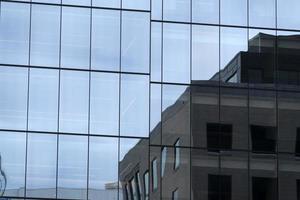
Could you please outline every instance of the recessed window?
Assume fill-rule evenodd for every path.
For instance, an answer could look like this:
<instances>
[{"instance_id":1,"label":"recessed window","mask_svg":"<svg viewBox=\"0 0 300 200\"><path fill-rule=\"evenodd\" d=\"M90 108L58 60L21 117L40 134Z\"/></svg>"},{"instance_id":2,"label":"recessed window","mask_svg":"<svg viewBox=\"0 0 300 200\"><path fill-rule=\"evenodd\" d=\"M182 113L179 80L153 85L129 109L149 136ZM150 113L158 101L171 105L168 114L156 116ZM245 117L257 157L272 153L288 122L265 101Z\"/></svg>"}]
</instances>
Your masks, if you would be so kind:
<instances>
[{"instance_id":1,"label":"recessed window","mask_svg":"<svg viewBox=\"0 0 300 200\"><path fill-rule=\"evenodd\" d=\"M147 170L144 174L144 198L145 200L149 200L149 173Z\"/></svg>"},{"instance_id":2,"label":"recessed window","mask_svg":"<svg viewBox=\"0 0 300 200\"><path fill-rule=\"evenodd\" d=\"M178 189L177 189L173 191L172 194L172 200L178 200L179 198Z\"/></svg>"},{"instance_id":3,"label":"recessed window","mask_svg":"<svg viewBox=\"0 0 300 200\"><path fill-rule=\"evenodd\" d=\"M129 183L127 183L125 187L126 187L126 190L127 200L131 200L131 192Z\"/></svg>"},{"instance_id":4,"label":"recessed window","mask_svg":"<svg viewBox=\"0 0 300 200\"><path fill-rule=\"evenodd\" d=\"M232 125L228 124L208 123L207 126L207 146L208 150L213 151L225 150L229 150L232 149Z\"/></svg>"},{"instance_id":5,"label":"recessed window","mask_svg":"<svg viewBox=\"0 0 300 200\"><path fill-rule=\"evenodd\" d=\"M277 199L277 179L275 178L257 177L252 177L252 199L255 200L272 200Z\"/></svg>"},{"instance_id":6,"label":"recessed window","mask_svg":"<svg viewBox=\"0 0 300 200\"><path fill-rule=\"evenodd\" d=\"M174 147L175 145L174 154L175 152L174 159L175 159L174 162L174 169L177 169L179 167L180 163L180 149L179 147L180 143L179 139L178 139L175 144Z\"/></svg>"},{"instance_id":7,"label":"recessed window","mask_svg":"<svg viewBox=\"0 0 300 200\"><path fill-rule=\"evenodd\" d=\"M158 176L157 172L158 174L157 167L157 159L155 158L152 162L152 189L153 191L157 189L158 187Z\"/></svg>"},{"instance_id":8,"label":"recessed window","mask_svg":"<svg viewBox=\"0 0 300 200\"><path fill-rule=\"evenodd\" d=\"M161 163L162 161L161 168L161 175L163 178L166 164L167 151L167 147L163 147L161 154L161 160L162 158Z\"/></svg>"},{"instance_id":9,"label":"recessed window","mask_svg":"<svg viewBox=\"0 0 300 200\"><path fill-rule=\"evenodd\" d=\"M276 149L276 127L264 126L251 125L251 131L252 147L252 151L256 153L275 153Z\"/></svg>"},{"instance_id":10,"label":"recessed window","mask_svg":"<svg viewBox=\"0 0 300 200\"><path fill-rule=\"evenodd\" d=\"M141 181L140 174L138 171L136 174L136 180L137 184L136 182L137 186L139 199L142 199L142 186Z\"/></svg>"},{"instance_id":11,"label":"recessed window","mask_svg":"<svg viewBox=\"0 0 300 200\"><path fill-rule=\"evenodd\" d=\"M135 178L132 178L130 182L132 193L133 200L138 200L138 192Z\"/></svg>"},{"instance_id":12,"label":"recessed window","mask_svg":"<svg viewBox=\"0 0 300 200\"><path fill-rule=\"evenodd\" d=\"M231 176L227 175L216 175L208 174L208 200L219 200L217 199L226 200L231 200L231 184L232 180Z\"/></svg>"}]
</instances>

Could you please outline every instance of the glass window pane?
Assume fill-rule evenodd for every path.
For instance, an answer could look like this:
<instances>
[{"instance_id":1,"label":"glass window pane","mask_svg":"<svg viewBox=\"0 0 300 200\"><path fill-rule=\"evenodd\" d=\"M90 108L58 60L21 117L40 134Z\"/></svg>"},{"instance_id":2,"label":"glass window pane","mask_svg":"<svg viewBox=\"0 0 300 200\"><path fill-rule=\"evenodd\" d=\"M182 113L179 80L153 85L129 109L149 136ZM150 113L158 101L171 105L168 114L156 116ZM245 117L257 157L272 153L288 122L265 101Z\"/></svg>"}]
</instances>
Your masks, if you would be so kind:
<instances>
[{"instance_id":1,"label":"glass window pane","mask_svg":"<svg viewBox=\"0 0 300 200\"><path fill-rule=\"evenodd\" d=\"M193 26L192 35L192 80L198 83L202 83L199 81L219 81L214 79L214 75L219 72L219 27L211 26Z\"/></svg>"},{"instance_id":2,"label":"glass window pane","mask_svg":"<svg viewBox=\"0 0 300 200\"><path fill-rule=\"evenodd\" d=\"M90 132L93 134L118 135L119 115L119 74L99 73L92 73L91 80L91 88L90 123Z\"/></svg>"},{"instance_id":3,"label":"glass window pane","mask_svg":"<svg viewBox=\"0 0 300 200\"><path fill-rule=\"evenodd\" d=\"M161 77L162 57L162 23L157 23L153 22L151 28L151 71L151 81L155 81L159 82L161 81Z\"/></svg>"},{"instance_id":4,"label":"glass window pane","mask_svg":"<svg viewBox=\"0 0 300 200\"><path fill-rule=\"evenodd\" d=\"M137 12L132 12L122 11L122 51L121 56L122 64L121 69L122 71L131 72L149 73L149 56L150 34L150 24L149 13Z\"/></svg>"},{"instance_id":5,"label":"glass window pane","mask_svg":"<svg viewBox=\"0 0 300 200\"><path fill-rule=\"evenodd\" d=\"M265 1L257 0L250 0L249 3L249 24L250 26L265 27L275 28L276 24L275 23L275 6L276 0L263 0Z\"/></svg>"},{"instance_id":6,"label":"glass window pane","mask_svg":"<svg viewBox=\"0 0 300 200\"><path fill-rule=\"evenodd\" d=\"M162 96L161 89L161 84L151 84L151 88L150 111L150 143L160 145L161 143L161 108L162 110L161 103L161 94Z\"/></svg>"},{"instance_id":7,"label":"glass window pane","mask_svg":"<svg viewBox=\"0 0 300 200\"><path fill-rule=\"evenodd\" d=\"M296 0L277 0L277 26L278 28L293 29L300 29L300 11L299 13L300 7L300 1Z\"/></svg>"},{"instance_id":8,"label":"glass window pane","mask_svg":"<svg viewBox=\"0 0 300 200\"><path fill-rule=\"evenodd\" d=\"M47 3L60 4L61 2L61 0L32 0L32 2L36 2Z\"/></svg>"},{"instance_id":9,"label":"glass window pane","mask_svg":"<svg viewBox=\"0 0 300 200\"><path fill-rule=\"evenodd\" d=\"M133 0L122 0L122 7L126 9L130 9L143 10L150 10L150 1L152 0L137 0L139 1Z\"/></svg>"},{"instance_id":10,"label":"glass window pane","mask_svg":"<svg viewBox=\"0 0 300 200\"><path fill-rule=\"evenodd\" d=\"M0 32L0 63L11 64L16 64L27 65L29 57L29 38L30 16L30 4L1 2L1 9Z\"/></svg>"},{"instance_id":11,"label":"glass window pane","mask_svg":"<svg viewBox=\"0 0 300 200\"><path fill-rule=\"evenodd\" d=\"M186 83L190 83L190 25L182 24L178 24L165 23L163 26L163 82Z\"/></svg>"},{"instance_id":12,"label":"glass window pane","mask_svg":"<svg viewBox=\"0 0 300 200\"><path fill-rule=\"evenodd\" d=\"M32 197L55 198L56 196L56 173L57 151L57 136L52 134L35 134L29 133L28 138L27 166L26 197Z\"/></svg>"},{"instance_id":13,"label":"glass window pane","mask_svg":"<svg viewBox=\"0 0 300 200\"><path fill-rule=\"evenodd\" d=\"M90 17L91 9L82 8L68 7L63 7L62 12L62 29L61 60L61 66L69 68L89 68L90 40Z\"/></svg>"},{"instance_id":14,"label":"glass window pane","mask_svg":"<svg viewBox=\"0 0 300 200\"><path fill-rule=\"evenodd\" d=\"M162 145L171 145L173 146L176 141L180 138L181 142L180 145L186 146L190 146L190 91L189 87L181 85L167 85L163 85L162 98L163 96L162 105L162 111L163 109L162 118Z\"/></svg>"},{"instance_id":15,"label":"glass window pane","mask_svg":"<svg viewBox=\"0 0 300 200\"><path fill-rule=\"evenodd\" d=\"M221 24L231 25L235 25L246 26L247 24L247 0L222 0L221 2L220 0L221 6L221 11L220 9L221 15Z\"/></svg>"},{"instance_id":16,"label":"glass window pane","mask_svg":"<svg viewBox=\"0 0 300 200\"><path fill-rule=\"evenodd\" d=\"M93 6L104 7L119 8L120 8L120 1L122 0L92 0L92 2Z\"/></svg>"},{"instance_id":17,"label":"glass window pane","mask_svg":"<svg viewBox=\"0 0 300 200\"><path fill-rule=\"evenodd\" d=\"M190 12L191 5L190 7L191 0L164 0L163 3L163 20L172 21L179 21L188 22L190 21L190 17L191 11Z\"/></svg>"},{"instance_id":18,"label":"glass window pane","mask_svg":"<svg viewBox=\"0 0 300 200\"><path fill-rule=\"evenodd\" d=\"M66 71L62 70L61 73L60 98L60 113L59 131L64 132L87 133L88 125L88 121L89 87L89 75L87 72L71 71Z\"/></svg>"},{"instance_id":19,"label":"glass window pane","mask_svg":"<svg viewBox=\"0 0 300 200\"><path fill-rule=\"evenodd\" d=\"M219 0L192 0L192 15L193 13L192 20L193 22L208 23L214 24L218 24L219 22Z\"/></svg>"},{"instance_id":20,"label":"glass window pane","mask_svg":"<svg viewBox=\"0 0 300 200\"><path fill-rule=\"evenodd\" d=\"M1 171L6 178L6 189L4 193L5 196L17 196L24 197L25 175L25 162L26 156L25 158L26 150L26 133L6 132L0 132L0 138L1 136L0 145L0 153L1 167Z\"/></svg>"},{"instance_id":21,"label":"glass window pane","mask_svg":"<svg viewBox=\"0 0 300 200\"><path fill-rule=\"evenodd\" d=\"M154 20L162 20L162 4L163 0L151 0L151 19Z\"/></svg>"},{"instance_id":22,"label":"glass window pane","mask_svg":"<svg viewBox=\"0 0 300 200\"><path fill-rule=\"evenodd\" d=\"M92 69L106 70L115 71L119 71L120 67L120 11L99 9L93 9L92 17L93 15L92 24L92 54L91 59L92 65Z\"/></svg>"},{"instance_id":23,"label":"glass window pane","mask_svg":"<svg viewBox=\"0 0 300 200\"><path fill-rule=\"evenodd\" d=\"M17 130L22 129L22 130L26 129L27 109L27 103L28 81L28 69L24 68L20 68L8 67L1 66L0 69L0 127L3 129L13 129Z\"/></svg>"},{"instance_id":24,"label":"glass window pane","mask_svg":"<svg viewBox=\"0 0 300 200\"><path fill-rule=\"evenodd\" d=\"M89 164L89 199L94 200L99 200L118 199L118 138L93 137L90 137Z\"/></svg>"},{"instance_id":25,"label":"glass window pane","mask_svg":"<svg viewBox=\"0 0 300 200\"><path fill-rule=\"evenodd\" d=\"M232 77L233 73L237 71L236 69L234 70L228 70L232 68L233 64L237 62L237 61L244 51L247 51L248 43L248 36L247 29L237 28L233 28L221 27L221 33L220 56L221 62L220 60L221 65L219 74L214 78L220 78L220 79L223 83L228 82L230 82L230 78ZM236 66L234 67L238 67L240 66Z\"/></svg>"},{"instance_id":26,"label":"glass window pane","mask_svg":"<svg viewBox=\"0 0 300 200\"><path fill-rule=\"evenodd\" d=\"M30 59L30 65L47 66L51 66L58 67L59 63L60 33L60 8L57 6L50 6L38 5L32 4L31 38Z\"/></svg>"},{"instance_id":27,"label":"glass window pane","mask_svg":"<svg viewBox=\"0 0 300 200\"><path fill-rule=\"evenodd\" d=\"M79 5L90 6L91 6L91 0L62 0L62 4Z\"/></svg>"},{"instance_id":28,"label":"glass window pane","mask_svg":"<svg viewBox=\"0 0 300 200\"><path fill-rule=\"evenodd\" d=\"M123 74L125 75L121 75L121 111L120 115L121 123L121 135L125 136L131 136L148 137L149 129L149 77L140 75L127 75Z\"/></svg>"},{"instance_id":29,"label":"glass window pane","mask_svg":"<svg viewBox=\"0 0 300 200\"><path fill-rule=\"evenodd\" d=\"M58 166L58 179L57 198L78 199L86 199L87 185L87 166L88 144L88 137L84 136L76 136L60 135L59 138Z\"/></svg>"},{"instance_id":30,"label":"glass window pane","mask_svg":"<svg viewBox=\"0 0 300 200\"><path fill-rule=\"evenodd\" d=\"M58 115L58 91L59 73L57 70L35 69L31 68L30 71L30 89L29 87L30 94L29 99L28 128L29 130L50 131L57 131Z\"/></svg>"}]
</instances>

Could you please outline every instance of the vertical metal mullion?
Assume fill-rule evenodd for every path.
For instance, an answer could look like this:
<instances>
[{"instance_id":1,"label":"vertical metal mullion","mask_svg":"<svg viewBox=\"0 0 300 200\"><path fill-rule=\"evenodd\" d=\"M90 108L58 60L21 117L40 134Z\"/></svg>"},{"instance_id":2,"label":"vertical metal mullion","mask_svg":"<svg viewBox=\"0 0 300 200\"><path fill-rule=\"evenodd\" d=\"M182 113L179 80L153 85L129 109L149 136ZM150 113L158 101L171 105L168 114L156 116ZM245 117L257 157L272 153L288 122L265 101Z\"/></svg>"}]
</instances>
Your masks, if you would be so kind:
<instances>
[{"instance_id":1,"label":"vertical metal mullion","mask_svg":"<svg viewBox=\"0 0 300 200\"><path fill-rule=\"evenodd\" d=\"M26 197L27 183L27 172L28 154L28 136L29 118L29 105L30 97L29 99L30 93L30 66L28 66L27 71L27 101L26 126L26 139L25 156L25 168L24 193L24 197ZM30 65L30 60L31 42L31 32L32 14L32 4L29 4L30 7L29 8L30 15L29 16L29 33L28 37L29 41L28 46L28 65Z\"/></svg>"},{"instance_id":2,"label":"vertical metal mullion","mask_svg":"<svg viewBox=\"0 0 300 200\"><path fill-rule=\"evenodd\" d=\"M90 36L89 47L90 47L89 50L89 89L88 93L89 97L88 104L88 133L87 131L88 136L87 152L87 182L86 199L88 200L89 198L89 173L90 153L90 121L91 103L91 64L92 46L92 33L93 11L92 7L93 3L93 0L91 0L90 17L90 33L89 38Z\"/></svg>"},{"instance_id":3,"label":"vertical metal mullion","mask_svg":"<svg viewBox=\"0 0 300 200\"><path fill-rule=\"evenodd\" d=\"M120 199L120 185L119 185L121 181L120 180L120 155L121 147L120 149L121 137L120 139L121 133L121 88L121 74L122 56L122 17L123 13L122 8L122 0L120 0L120 9L121 9L119 13L120 20L119 29L120 27L119 40L119 78L119 96L119 100L118 104L119 108L118 113L118 190L117 195L118 195L117 199ZM122 188L122 185L121 186ZM126 188L125 189L126 191Z\"/></svg>"},{"instance_id":4,"label":"vertical metal mullion","mask_svg":"<svg viewBox=\"0 0 300 200\"><path fill-rule=\"evenodd\" d=\"M193 57L193 47L192 49L193 41L193 26L192 24L193 14L192 10L193 6L193 0L190 0L190 41L190 73L189 98L189 104L190 102L189 109L189 132L189 155L189 195L189 199L193 199L192 196L193 195L192 192L192 107L193 109L192 102L192 89L193 65L192 67L193 61L192 63Z\"/></svg>"},{"instance_id":5,"label":"vertical metal mullion","mask_svg":"<svg viewBox=\"0 0 300 200\"><path fill-rule=\"evenodd\" d=\"M58 167L59 159L59 150L60 128L60 102L61 84L61 69L57 69L59 70L58 85L58 110L57 117L58 115L57 122L57 137L56 158L57 156L56 163L56 199L58 196L58 171L59 165ZM59 68L61 68L61 64L62 40L62 6L61 4L60 9L60 30L59 47ZM62 1L62 0L61 1L60 3L62 4Z\"/></svg>"}]
</instances>

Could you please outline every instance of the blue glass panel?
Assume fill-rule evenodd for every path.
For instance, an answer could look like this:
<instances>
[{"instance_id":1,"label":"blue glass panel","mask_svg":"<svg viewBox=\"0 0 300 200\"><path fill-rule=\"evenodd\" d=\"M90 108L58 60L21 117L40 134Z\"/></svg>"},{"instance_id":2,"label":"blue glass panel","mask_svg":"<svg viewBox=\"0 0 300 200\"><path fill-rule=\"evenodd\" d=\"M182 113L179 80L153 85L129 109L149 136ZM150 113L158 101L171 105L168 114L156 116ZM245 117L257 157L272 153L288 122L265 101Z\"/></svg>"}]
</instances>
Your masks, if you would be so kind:
<instances>
[{"instance_id":1,"label":"blue glass panel","mask_svg":"<svg viewBox=\"0 0 300 200\"><path fill-rule=\"evenodd\" d=\"M89 68L90 48L90 19L91 9L82 8L68 7L63 7L62 12L62 29L61 60L61 66L69 68L85 68L85 69Z\"/></svg>"},{"instance_id":2,"label":"blue glass panel","mask_svg":"<svg viewBox=\"0 0 300 200\"><path fill-rule=\"evenodd\" d=\"M27 103L28 81L28 69L24 68L20 68L8 67L1 66L0 69L0 124L0 128L5 129L12 129L17 130L22 129L22 130L26 129L27 113Z\"/></svg>"},{"instance_id":3,"label":"blue glass panel","mask_svg":"<svg viewBox=\"0 0 300 200\"><path fill-rule=\"evenodd\" d=\"M78 5L89 6L91 6L91 0L62 0L62 4Z\"/></svg>"},{"instance_id":4,"label":"blue glass panel","mask_svg":"<svg viewBox=\"0 0 300 200\"><path fill-rule=\"evenodd\" d=\"M89 75L87 72L73 71L61 71L60 99L60 113L59 131L64 132L87 133L88 125L88 121L89 87Z\"/></svg>"},{"instance_id":5,"label":"blue glass panel","mask_svg":"<svg viewBox=\"0 0 300 200\"><path fill-rule=\"evenodd\" d=\"M152 0L137 0L139 1L133 0L122 0L122 7L126 9L130 9L145 10L150 10L150 1Z\"/></svg>"},{"instance_id":6,"label":"blue glass panel","mask_svg":"<svg viewBox=\"0 0 300 200\"><path fill-rule=\"evenodd\" d=\"M90 132L93 134L118 135L119 123L119 74L103 73L92 73L91 80L91 88L90 123Z\"/></svg>"},{"instance_id":7,"label":"blue glass panel","mask_svg":"<svg viewBox=\"0 0 300 200\"><path fill-rule=\"evenodd\" d=\"M122 11L122 52L121 59L122 63L121 70L128 72L134 72L149 73L149 56L150 34L150 24L149 13L137 12L132 12Z\"/></svg>"},{"instance_id":8,"label":"blue glass panel","mask_svg":"<svg viewBox=\"0 0 300 200\"><path fill-rule=\"evenodd\" d=\"M192 21L195 22L205 23L218 24L219 22L219 0L192 0Z\"/></svg>"},{"instance_id":9,"label":"blue glass panel","mask_svg":"<svg viewBox=\"0 0 300 200\"><path fill-rule=\"evenodd\" d=\"M161 77L162 57L162 23L159 23L153 22L151 28L151 71L151 81L156 81L160 82L161 81Z\"/></svg>"},{"instance_id":10,"label":"blue glass panel","mask_svg":"<svg viewBox=\"0 0 300 200\"><path fill-rule=\"evenodd\" d=\"M92 2L93 6L104 7L119 8L120 8L121 0L92 0Z\"/></svg>"},{"instance_id":11,"label":"blue glass panel","mask_svg":"<svg viewBox=\"0 0 300 200\"><path fill-rule=\"evenodd\" d=\"M277 26L278 28L295 29L300 29L300 11L299 13L300 7L300 1L298 0L278 0L277 3Z\"/></svg>"},{"instance_id":12,"label":"blue glass panel","mask_svg":"<svg viewBox=\"0 0 300 200\"><path fill-rule=\"evenodd\" d=\"M1 9L0 32L0 63L13 64L20 64L27 65L29 57L29 38L30 16L30 5L28 4L1 2Z\"/></svg>"},{"instance_id":13,"label":"blue glass panel","mask_svg":"<svg viewBox=\"0 0 300 200\"><path fill-rule=\"evenodd\" d=\"M246 26L247 24L247 0L222 0L221 2L220 0L221 5L220 9L221 15L221 24L231 25L235 25Z\"/></svg>"},{"instance_id":14,"label":"blue glass panel","mask_svg":"<svg viewBox=\"0 0 300 200\"><path fill-rule=\"evenodd\" d=\"M58 117L58 92L59 84L58 86L59 78L59 74L58 70L35 69L31 68L30 71L30 86L29 90L30 92L29 97L28 130L51 131L57 131Z\"/></svg>"},{"instance_id":15,"label":"blue glass panel","mask_svg":"<svg viewBox=\"0 0 300 200\"><path fill-rule=\"evenodd\" d=\"M106 70L113 71L120 71L120 11L99 9L93 9L92 30L92 50L91 61L92 69Z\"/></svg>"},{"instance_id":16,"label":"blue glass panel","mask_svg":"<svg viewBox=\"0 0 300 200\"><path fill-rule=\"evenodd\" d=\"M31 38L30 59L30 65L47 66L51 66L58 67L59 63L60 33L60 8L56 6L50 6L38 5L32 4Z\"/></svg>"},{"instance_id":17,"label":"blue glass panel","mask_svg":"<svg viewBox=\"0 0 300 200\"><path fill-rule=\"evenodd\" d=\"M266 27L275 28L276 24L276 19L275 6L276 0L263 0L265 1L257 0L250 0L249 3L249 26Z\"/></svg>"},{"instance_id":18,"label":"blue glass panel","mask_svg":"<svg viewBox=\"0 0 300 200\"><path fill-rule=\"evenodd\" d=\"M191 5L191 0L164 0L163 3L163 19L169 21L179 21L188 22L191 20L190 16L191 14L191 12L190 7L191 9L190 3Z\"/></svg>"}]
</instances>

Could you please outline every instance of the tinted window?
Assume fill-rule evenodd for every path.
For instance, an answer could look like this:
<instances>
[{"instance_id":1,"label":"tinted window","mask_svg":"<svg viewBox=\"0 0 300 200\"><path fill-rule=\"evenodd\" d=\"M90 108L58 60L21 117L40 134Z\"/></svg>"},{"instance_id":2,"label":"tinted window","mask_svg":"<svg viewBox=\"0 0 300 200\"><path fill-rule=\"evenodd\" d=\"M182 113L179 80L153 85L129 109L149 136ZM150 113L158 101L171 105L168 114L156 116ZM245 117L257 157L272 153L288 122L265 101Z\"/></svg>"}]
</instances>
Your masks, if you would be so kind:
<instances>
[{"instance_id":1,"label":"tinted window","mask_svg":"<svg viewBox=\"0 0 300 200\"><path fill-rule=\"evenodd\" d=\"M164 5L163 10L163 19L169 21L182 21L186 22L190 21L190 15L191 11L190 10L191 6L190 5L191 1L189 0L164 0L163 5Z\"/></svg>"},{"instance_id":2,"label":"tinted window","mask_svg":"<svg viewBox=\"0 0 300 200\"><path fill-rule=\"evenodd\" d=\"M28 69L22 68L7 67L1 66L0 69L0 127L3 129L26 129L27 109L28 75Z\"/></svg>"},{"instance_id":3,"label":"tinted window","mask_svg":"<svg viewBox=\"0 0 300 200\"><path fill-rule=\"evenodd\" d=\"M219 22L219 0L192 0L192 15L193 13L192 20L194 22L207 23L214 24L218 24Z\"/></svg>"},{"instance_id":4,"label":"tinted window","mask_svg":"<svg viewBox=\"0 0 300 200\"><path fill-rule=\"evenodd\" d=\"M58 67L59 63L60 33L60 8L56 6L35 5L33 3L32 7L31 36L30 59L30 65L47 66L51 66Z\"/></svg>"},{"instance_id":5,"label":"tinted window","mask_svg":"<svg viewBox=\"0 0 300 200\"><path fill-rule=\"evenodd\" d=\"M207 147L208 149L213 151L216 150L230 150L232 147L232 125L226 124L220 124L212 123L208 123L206 127L207 129Z\"/></svg>"},{"instance_id":6,"label":"tinted window","mask_svg":"<svg viewBox=\"0 0 300 200\"><path fill-rule=\"evenodd\" d=\"M162 58L162 23L160 23L152 22L151 27L151 81L161 81L161 76Z\"/></svg>"},{"instance_id":7,"label":"tinted window","mask_svg":"<svg viewBox=\"0 0 300 200\"><path fill-rule=\"evenodd\" d=\"M87 190L87 164L88 146L87 142L88 138L84 136L75 136L59 135L58 170L58 186L57 196L58 198L79 199L85 199Z\"/></svg>"},{"instance_id":8,"label":"tinted window","mask_svg":"<svg viewBox=\"0 0 300 200\"><path fill-rule=\"evenodd\" d=\"M278 28L295 29L300 29L300 11L299 13L300 5L300 1L296 0L277 0L277 26Z\"/></svg>"},{"instance_id":9,"label":"tinted window","mask_svg":"<svg viewBox=\"0 0 300 200\"><path fill-rule=\"evenodd\" d=\"M122 0L122 7L128 9L146 10L150 10L150 1L152 0L141 0L137 1L127 0Z\"/></svg>"},{"instance_id":10,"label":"tinted window","mask_svg":"<svg viewBox=\"0 0 300 200\"><path fill-rule=\"evenodd\" d=\"M255 200L272 200L277 199L277 179L273 178L261 177L252 177L252 199Z\"/></svg>"},{"instance_id":11,"label":"tinted window","mask_svg":"<svg viewBox=\"0 0 300 200\"><path fill-rule=\"evenodd\" d=\"M275 153L276 149L277 137L276 132L276 128L274 127L259 126L255 125L251 125L251 132L252 146L252 150L253 152L262 153Z\"/></svg>"},{"instance_id":12,"label":"tinted window","mask_svg":"<svg viewBox=\"0 0 300 200\"><path fill-rule=\"evenodd\" d=\"M59 131L64 132L87 133L88 123L88 114L89 92L89 75L87 72L73 71L61 71L60 98L60 111Z\"/></svg>"},{"instance_id":13,"label":"tinted window","mask_svg":"<svg viewBox=\"0 0 300 200\"><path fill-rule=\"evenodd\" d=\"M57 70L37 69L32 68L30 71L29 92L30 90L29 96L28 130L51 131L57 131L58 115L58 105L59 73Z\"/></svg>"},{"instance_id":14,"label":"tinted window","mask_svg":"<svg viewBox=\"0 0 300 200\"><path fill-rule=\"evenodd\" d=\"M152 189L155 190L157 189L158 185L158 176L157 172L158 174L157 167L157 159L153 159L155 160L152 160L151 164L152 174L151 172L152 176Z\"/></svg>"},{"instance_id":15,"label":"tinted window","mask_svg":"<svg viewBox=\"0 0 300 200\"><path fill-rule=\"evenodd\" d=\"M275 20L276 22L275 13L275 4L276 0L263 0L265 1L257 0L250 0L249 3L249 25L251 26L266 27L275 28Z\"/></svg>"},{"instance_id":16,"label":"tinted window","mask_svg":"<svg viewBox=\"0 0 300 200\"><path fill-rule=\"evenodd\" d=\"M122 49L121 60L122 62L121 71L132 72L149 73L149 56L150 34L150 23L149 17L150 17L148 13L138 12L129 12L123 11L122 14L122 45L121 43Z\"/></svg>"},{"instance_id":17,"label":"tinted window","mask_svg":"<svg viewBox=\"0 0 300 200\"><path fill-rule=\"evenodd\" d=\"M221 3L220 11L221 13L221 24L236 25L246 26L247 24L247 0L222 0Z\"/></svg>"},{"instance_id":18,"label":"tinted window","mask_svg":"<svg viewBox=\"0 0 300 200\"><path fill-rule=\"evenodd\" d=\"M18 64L27 65L29 56L29 38L30 16L30 5L28 4L13 3L1 2L1 12L0 31L1 37L0 42L0 46L5 48L0 48L0 63L11 64Z\"/></svg>"},{"instance_id":19,"label":"tinted window","mask_svg":"<svg viewBox=\"0 0 300 200\"><path fill-rule=\"evenodd\" d=\"M48 134L29 134L28 139L27 174L26 195L30 197L34 197L55 198L56 196L56 173L57 151L57 135Z\"/></svg>"},{"instance_id":20,"label":"tinted window","mask_svg":"<svg viewBox=\"0 0 300 200\"><path fill-rule=\"evenodd\" d=\"M123 74L125 75L121 75L121 111L120 115L121 123L120 125L121 135L132 136L147 137L149 132L149 77L140 75L127 75Z\"/></svg>"},{"instance_id":21,"label":"tinted window","mask_svg":"<svg viewBox=\"0 0 300 200\"><path fill-rule=\"evenodd\" d=\"M61 38L62 42L61 47L61 66L69 68L89 68L90 40L90 15L91 9L68 7L63 7L62 12L62 34Z\"/></svg>"},{"instance_id":22,"label":"tinted window","mask_svg":"<svg viewBox=\"0 0 300 200\"><path fill-rule=\"evenodd\" d=\"M26 133L6 132L0 132L1 139L0 144L1 170L6 178L6 189L3 196L17 196L24 197L25 176L26 142ZM3 174L0 175L3 176Z\"/></svg>"},{"instance_id":23,"label":"tinted window","mask_svg":"<svg viewBox=\"0 0 300 200\"><path fill-rule=\"evenodd\" d=\"M93 6L106 7L119 8L120 6L120 1L122 0L92 0L92 2Z\"/></svg>"},{"instance_id":24,"label":"tinted window","mask_svg":"<svg viewBox=\"0 0 300 200\"><path fill-rule=\"evenodd\" d=\"M119 71L120 67L120 11L109 10L99 9L93 9L92 18L93 16L92 23L92 52L91 59L92 69L106 70L115 71Z\"/></svg>"},{"instance_id":25,"label":"tinted window","mask_svg":"<svg viewBox=\"0 0 300 200\"><path fill-rule=\"evenodd\" d=\"M163 26L163 82L186 83L190 83L190 26L183 24L178 24L164 23ZM176 51L173 50L176 49Z\"/></svg>"}]
</instances>

